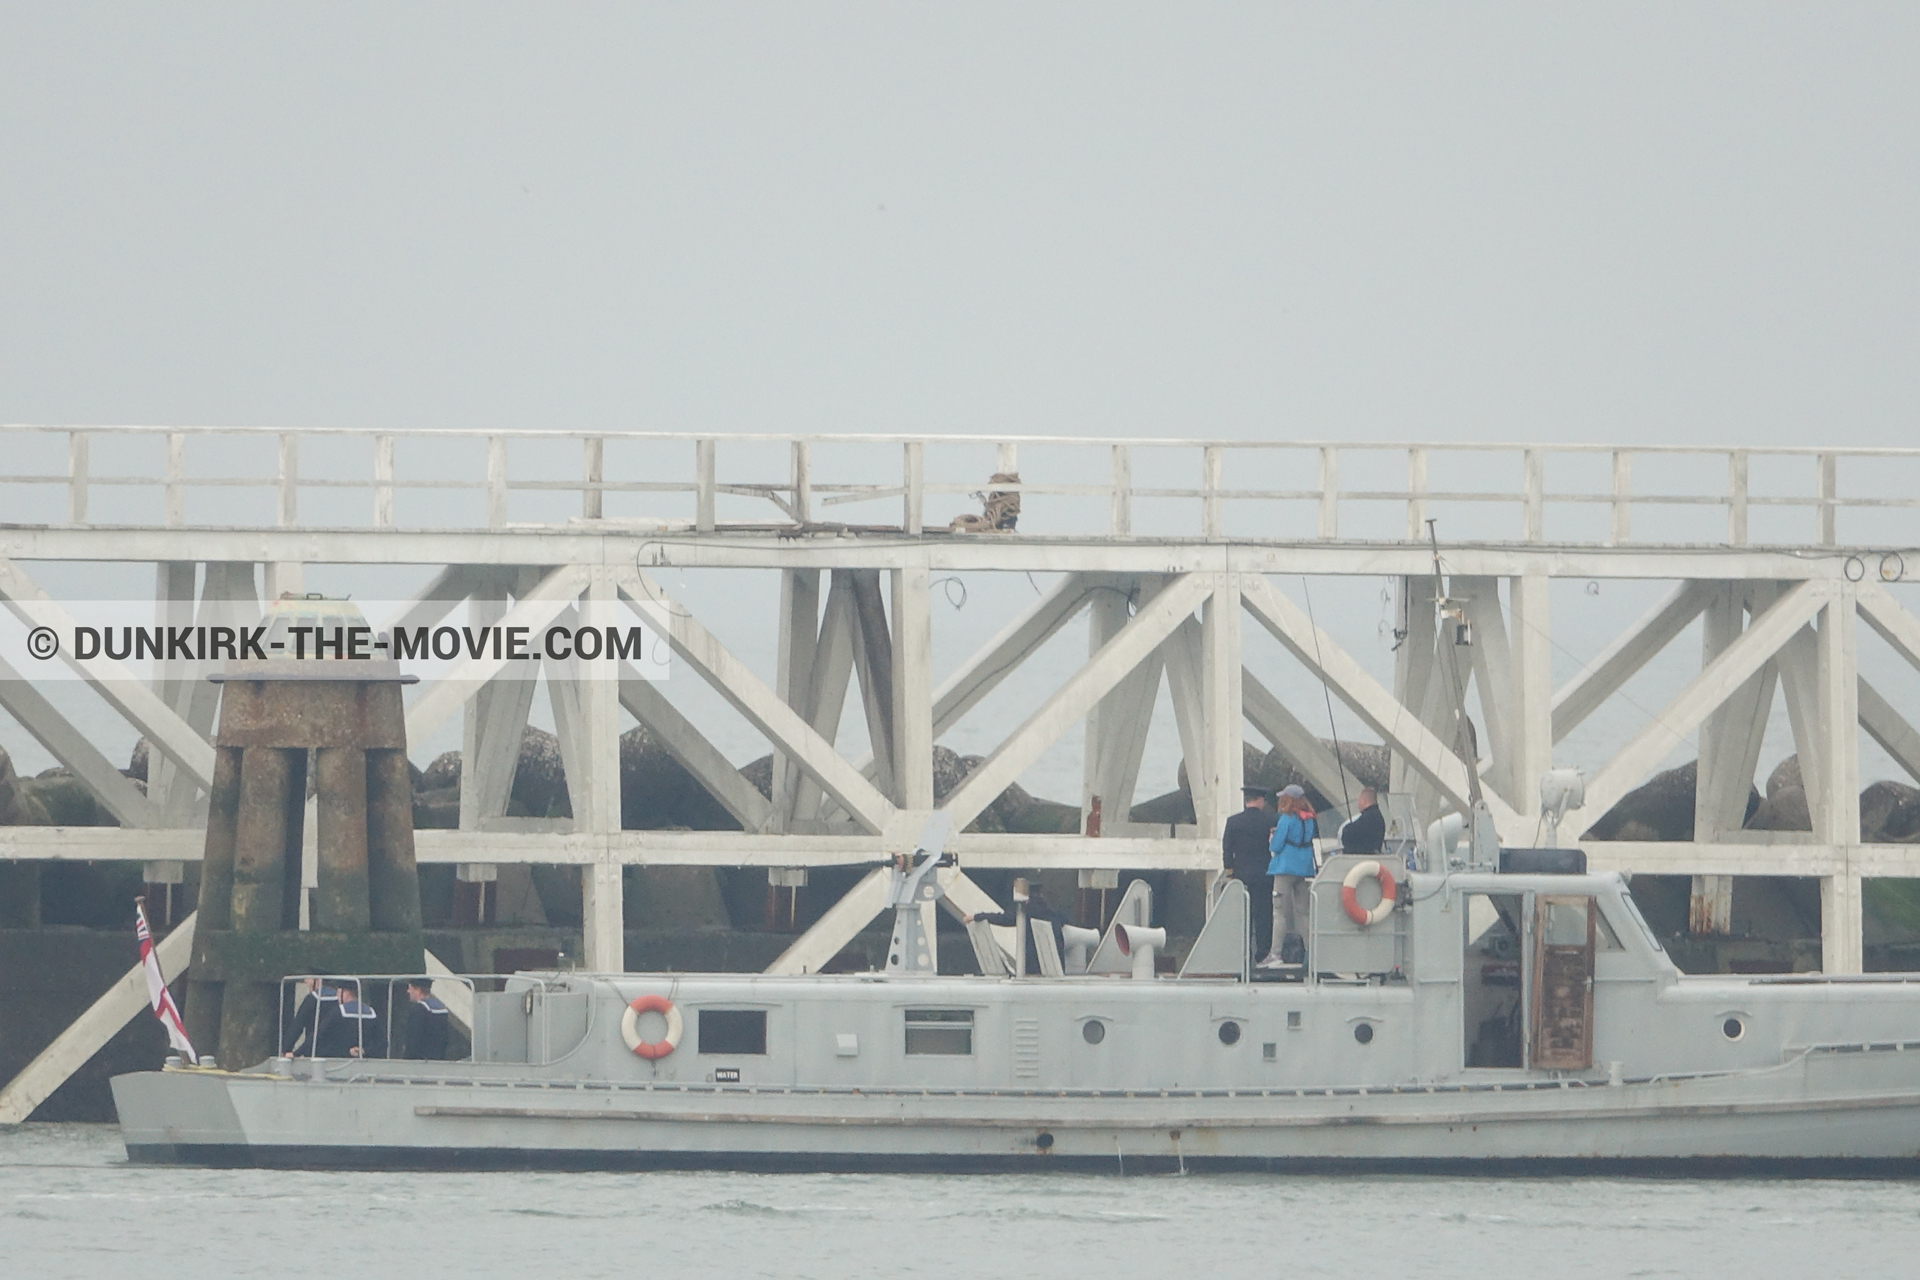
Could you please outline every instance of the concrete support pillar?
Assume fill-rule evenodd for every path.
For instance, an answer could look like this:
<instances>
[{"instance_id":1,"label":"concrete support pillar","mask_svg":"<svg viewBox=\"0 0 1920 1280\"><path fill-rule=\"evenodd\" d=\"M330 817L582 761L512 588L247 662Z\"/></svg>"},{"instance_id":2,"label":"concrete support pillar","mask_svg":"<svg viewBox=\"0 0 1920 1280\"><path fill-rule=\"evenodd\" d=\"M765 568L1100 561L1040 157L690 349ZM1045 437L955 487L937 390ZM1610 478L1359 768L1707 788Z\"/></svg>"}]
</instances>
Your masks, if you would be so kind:
<instances>
[{"instance_id":1,"label":"concrete support pillar","mask_svg":"<svg viewBox=\"0 0 1920 1280\"><path fill-rule=\"evenodd\" d=\"M198 564L189 562L163 562L156 565L155 606L155 625L171 628L193 625ZM165 825L188 825L193 815L194 785L164 753L154 752L149 761L147 796L164 817ZM192 714L195 691L190 662L163 659L154 662L152 685L160 700L204 734L210 727L210 715L203 719Z\"/></svg>"},{"instance_id":2,"label":"concrete support pillar","mask_svg":"<svg viewBox=\"0 0 1920 1280\"><path fill-rule=\"evenodd\" d=\"M1101 800L1102 831L1111 834L1117 825L1129 822L1146 743L1165 664L1164 649L1158 648L1130 673L1087 716L1085 733L1081 830L1087 831L1095 796ZM1090 587L1088 652L1090 658L1123 629L1130 616L1130 605L1144 605L1157 591L1160 583L1154 578L1119 578Z\"/></svg>"},{"instance_id":3,"label":"concrete support pillar","mask_svg":"<svg viewBox=\"0 0 1920 1280\"><path fill-rule=\"evenodd\" d=\"M1699 733L1694 835L1696 843L1726 840L1741 829L1778 677L1771 661L1703 721ZM1702 585L1708 597L1703 612L1703 666L1718 657L1741 636L1750 593L1745 583L1730 581ZM1697 935L1723 936L1730 933L1734 880L1730 875L1693 876L1689 912L1689 930ZM1771 591L1752 601L1756 614L1771 602Z\"/></svg>"},{"instance_id":4,"label":"concrete support pillar","mask_svg":"<svg viewBox=\"0 0 1920 1280\"><path fill-rule=\"evenodd\" d=\"M367 791L367 752L356 747L323 747L315 750L317 823L318 883L312 910L313 929L324 932L364 932L371 928L368 870Z\"/></svg>"},{"instance_id":5,"label":"concrete support pillar","mask_svg":"<svg viewBox=\"0 0 1920 1280\"><path fill-rule=\"evenodd\" d=\"M615 679L588 679L580 688L580 737L586 769L584 811L575 808L575 830L608 835L621 829L619 738L620 728L619 685ZM624 890L622 865L604 848L593 863L583 869L583 940L588 967L597 972L621 972L624 968ZM582 621L589 626L603 627L612 623L617 602L615 582L610 573L596 567L582 603Z\"/></svg>"},{"instance_id":6,"label":"concrete support pillar","mask_svg":"<svg viewBox=\"0 0 1920 1280\"><path fill-rule=\"evenodd\" d=\"M388 973L413 971L422 956L418 888L411 836L411 791L399 673L392 663L364 678L315 678L314 661L233 662L218 676L223 690L187 1010L190 1036L233 1068L251 1066L273 1053L279 1044L282 978L313 973ZM311 908L316 932L298 932L302 835L309 811L316 834L317 891ZM305 801L310 759L316 782L313 806Z\"/></svg>"},{"instance_id":7,"label":"concrete support pillar","mask_svg":"<svg viewBox=\"0 0 1920 1280\"><path fill-rule=\"evenodd\" d=\"M422 925L418 872L414 840L411 773L405 748L384 748L366 750L368 880L371 928L381 932L408 933L418 931Z\"/></svg>"},{"instance_id":8,"label":"concrete support pillar","mask_svg":"<svg viewBox=\"0 0 1920 1280\"><path fill-rule=\"evenodd\" d=\"M1466 616L1471 625L1472 645L1467 652L1481 709L1481 754L1487 759L1484 783L1519 813L1537 813L1537 777L1531 786L1524 785L1518 669L1507 623L1501 604L1498 578L1459 576L1452 578L1449 593L1464 600ZM1524 792L1534 790L1531 800Z\"/></svg>"},{"instance_id":9,"label":"concrete support pillar","mask_svg":"<svg viewBox=\"0 0 1920 1280\"><path fill-rule=\"evenodd\" d=\"M1523 819L1533 820L1540 813L1539 792L1541 776L1552 766L1552 706L1553 690L1549 581L1543 573L1510 578L1510 652L1513 660L1515 787L1514 806Z\"/></svg>"},{"instance_id":10,"label":"concrete support pillar","mask_svg":"<svg viewBox=\"0 0 1920 1280\"><path fill-rule=\"evenodd\" d=\"M902 803L893 766L897 757L894 737L893 646L877 569L848 570L847 579L853 600L855 629L858 637L856 661L872 752L875 786L896 805Z\"/></svg>"},{"instance_id":11,"label":"concrete support pillar","mask_svg":"<svg viewBox=\"0 0 1920 1280\"><path fill-rule=\"evenodd\" d=\"M1201 837L1218 837L1227 818L1240 807L1239 788L1243 785L1244 715L1242 672L1241 585L1238 574L1217 574L1214 589L1202 610L1202 696L1204 704L1204 785L1194 785L1195 814Z\"/></svg>"},{"instance_id":12,"label":"concrete support pillar","mask_svg":"<svg viewBox=\"0 0 1920 1280\"><path fill-rule=\"evenodd\" d=\"M475 831L506 812L536 685L530 680L519 678L495 678L484 684L466 703L463 727L460 802L460 828ZM508 610L506 582L492 575L484 589L476 590L470 602L470 613L474 626L496 626Z\"/></svg>"},{"instance_id":13,"label":"concrete support pillar","mask_svg":"<svg viewBox=\"0 0 1920 1280\"><path fill-rule=\"evenodd\" d=\"M232 898L237 841L242 749L224 746L215 748L215 765L210 789L208 822L203 852L197 915L200 929L225 931L232 927ZM196 965L191 974L183 1016L190 1041L200 1046L217 1045L221 1023L222 983L202 976L205 968Z\"/></svg>"},{"instance_id":14,"label":"concrete support pillar","mask_svg":"<svg viewBox=\"0 0 1920 1280\"><path fill-rule=\"evenodd\" d=\"M1689 909L1689 932L1697 936L1723 936L1731 933L1731 923L1734 877L1725 875L1696 875L1691 878Z\"/></svg>"},{"instance_id":15,"label":"concrete support pillar","mask_svg":"<svg viewBox=\"0 0 1920 1280\"><path fill-rule=\"evenodd\" d=\"M616 973L624 971L624 911L622 867L608 858L600 858L582 867L584 956L585 968L593 972Z\"/></svg>"},{"instance_id":16,"label":"concrete support pillar","mask_svg":"<svg viewBox=\"0 0 1920 1280\"><path fill-rule=\"evenodd\" d=\"M1815 737L1823 760L1822 779L1827 802L1813 810L1817 841L1851 852L1860 844L1859 806L1858 691L1856 596L1852 584L1835 581L1817 633L1815 669L1819 722ZM1823 971L1831 973L1859 973L1863 966L1861 879L1857 874L1823 879L1822 901Z\"/></svg>"},{"instance_id":17,"label":"concrete support pillar","mask_svg":"<svg viewBox=\"0 0 1920 1280\"><path fill-rule=\"evenodd\" d=\"M810 690L805 714L811 727L830 745L835 743L849 688L853 679L859 642L850 571L834 570L822 615L809 683ZM790 808L784 819L791 831L795 824L817 821L822 800L821 787L796 769Z\"/></svg>"},{"instance_id":18,"label":"concrete support pillar","mask_svg":"<svg viewBox=\"0 0 1920 1280\"><path fill-rule=\"evenodd\" d=\"M1408 575L1398 579L1400 628L1396 637L1394 698L1426 728L1437 733L1443 731L1437 710L1445 680L1435 663L1436 620L1434 598L1437 586L1429 575ZM1407 797L1421 827L1438 814L1437 793L1408 762L1403 752L1392 753L1389 780L1390 791Z\"/></svg>"},{"instance_id":19,"label":"concrete support pillar","mask_svg":"<svg viewBox=\"0 0 1920 1280\"><path fill-rule=\"evenodd\" d=\"M932 809L934 801L932 767L933 742L930 595L930 571L923 566L892 570L893 677L891 690L896 803L908 809Z\"/></svg>"},{"instance_id":20,"label":"concrete support pillar","mask_svg":"<svg viewBox=\"0 0 1920 1280\"><path fill-rule=\"evenodd\" d=\"M1816 744L1822 758L1821 781L1829 800L1816 815L1817 833L1821 842L1849 846L1859 844L1859 711L1855 598L1851 584L1833 583L1833 597L1821 615L1816 644L1816 674L1819 715Z\"/></svg>"},{"instance_id":21,"label":"concrete support pillar","mask_svg":"<svg viewBox=\"0 0 1920 1280\"><path fill-rule=\"evenodd\" d=\"M820 639L820 575L818 569L782 570L781 575L780 629L776 687L776 694L803 717L812 720L815 661ZM773 757L772 802L775 830L787 831L796 812L797 793L804 775L786 754L776 749ZM800 466L800 445L796 445L796 472Z\"/></svg>"},{"instance_id":22,"label":"concrete support pillar","mask_svg":"<svg viewBox=\"0 0 1920 1280\"><path fill-rule=\"evenodd\" d=\"M288 888L298 891L298 876L289 874L287 854L289 827L296 831L304 788L304 753L276 747L249 746L242 749L240 796L233 868L232 929L235 934L268 934L293 926L287 911ZM253 980L224 981L220 1003L219 1061L234 1066L252 1065L274 1052L277 1026L275 984Z\"/></svg>"},{"instance_id":23,"label":"concrete support pillar","mask_svg":"<svg viewBox=\"0 0 1920 1280\"><path fill-rule=\"evenodd\" d=\"M1198 821L1204 809L1201 798L1205 789L1207 744L1205 738L1205 683L1203 675L1203 642L1201 624L1189 617L1160 645L1190 794Z\"/></svg>"},{"instance_id":24,"label":"concrete support pillar","mask_svg":"<svg viewBox=\"0 0 1920 1280\"><path fill-rule=\"evenodd\" d=\"M1855 874L1824 877L1821 883L1822 947L1822 972L1833 974L1858 974L1863 970L1862 878Z\"/></svg>"},{"instance_id":25,"label":"concrete support pillar","mask_svg":"<svg viewBox=\"0 0 1920 1280\"><path fill-rule=\"evenodd\" d=\"M270 605L284 594L301 594L305 593L304 578L304 564L297 562L271 562L266 565L264 599Z\"/></svg>"},{"instance_id":26,"label":"concrete support pillar","mask_svg":"<svg viewBox=\"0 0 1920 1280\"><path fill-rule=\"evenodd\" d=\"M1101 799L1101 827L1126 820L1126 814L1119 810L1116 797L1106 794L1102 786L1104 757L1118 725L1111 722L1118 718L1113 695L1099 703L1087 717L1084 730L1081 831L1088 831L1095 796ZM1088 602L1088 655L1090 659L1124 625L1127 615L1126 598L1117 591L1095 590ZM1157 660L1154 664L1156 672L1160 664Z\"/></svg>"},{"instance_id":27,"label":"concrete support pillar","mask_svg":"<svg viewBox=\"0 0 1920 1280\"><path fill-rule=\"evenodd\" d=\"M296 797L293 751L275 747L248 746L242 749L240 794L233 868L232 927L239 931L277 930L284 927L284 892L286 881L287 811Z\"/></svg>"}]
</instances>

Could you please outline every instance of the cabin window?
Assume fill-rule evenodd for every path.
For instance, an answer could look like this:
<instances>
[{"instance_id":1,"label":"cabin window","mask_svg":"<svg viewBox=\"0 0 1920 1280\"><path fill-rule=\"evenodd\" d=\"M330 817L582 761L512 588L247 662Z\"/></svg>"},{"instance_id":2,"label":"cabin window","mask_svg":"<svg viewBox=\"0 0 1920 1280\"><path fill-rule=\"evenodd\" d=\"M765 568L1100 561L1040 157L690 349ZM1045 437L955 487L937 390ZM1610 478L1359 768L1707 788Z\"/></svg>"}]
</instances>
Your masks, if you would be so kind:
<instances>
[{"instance_id":1,"label":"cabin window","mask_svg":"<svg viewBox=\"0 0 1920 1280\"><path fill-rule=\"evenodd\" d=\"M905 1051L908 1055L967 1056L972 1054L973 1011L965 1009L907 1009L905 1013Z\"/></svg>"},{"instance_id":2,"label":"cabin window","mask_svg":"<svg viewBox=\"0 0 1920 1280\"><path fill-rule=\"evenodd\" d=\"M734 1055L763 1055L767 1053L766 1010L751 1010L700 1009L697 1016L698 1053L703 1054Z\"/></svg>"},{"instance_id":3,"label":"cabin window","mask_svg":"<svg viewBox=\"0 0 1920 1280\"><path fill-rule=\"evenodd\" d=\"M1604 910L1597 910L1595 915L1596 929L1596 942L1598 951L1620 951L1624 949Z\"/></svg>"}]
</instances>

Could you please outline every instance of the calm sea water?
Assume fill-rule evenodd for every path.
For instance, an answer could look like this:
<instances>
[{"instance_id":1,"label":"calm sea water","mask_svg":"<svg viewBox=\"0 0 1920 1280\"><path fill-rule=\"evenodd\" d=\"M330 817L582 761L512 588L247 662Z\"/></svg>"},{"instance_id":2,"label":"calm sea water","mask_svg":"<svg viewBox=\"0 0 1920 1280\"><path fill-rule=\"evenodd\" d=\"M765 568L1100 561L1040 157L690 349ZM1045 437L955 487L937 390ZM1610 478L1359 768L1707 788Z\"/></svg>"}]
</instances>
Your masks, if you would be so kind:
<instances>
[{"instance_id":1,"label":"calm sea water","mask_svg":"<svg viewBox=\"0 0 1920 1280\"><path fill-rule=\"evenodd\" d=\"M1920 1252L1920 1183L1766 1180L1323 1178L1252 1176L1021 1176L282 1172L186 1170L128 1166L114 1126L32 1125L0 1132L0 1274L37 1280L352 1274L425 1280L447 1277L818 1277L1139 1275L1160 1277L1405 1276L1424 1280L1652 1276L1891 1276L1911 1273Z\"/></svg>"}]
</instances>

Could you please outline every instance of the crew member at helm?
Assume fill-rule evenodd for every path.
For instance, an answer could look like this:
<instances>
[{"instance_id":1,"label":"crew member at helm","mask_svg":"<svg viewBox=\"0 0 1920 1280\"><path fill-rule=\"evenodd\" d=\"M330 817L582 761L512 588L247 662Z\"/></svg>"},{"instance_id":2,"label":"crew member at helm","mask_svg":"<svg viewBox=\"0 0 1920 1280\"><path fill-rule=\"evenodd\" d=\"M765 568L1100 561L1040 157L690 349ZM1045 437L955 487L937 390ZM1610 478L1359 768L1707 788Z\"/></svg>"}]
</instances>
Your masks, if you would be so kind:
<instances>
[{"instance_id":1,"label":"crew member at helm","mask_svg":"<svg viewBox=\"0 0 1920 1280\"><path fill-rule=\"evenodd\" d=\"M1343 853L1377 855L1382 851L1385 834L1385 823L1378 806L1377 788L1367 786L1358 793L1356 815L1341 827L1338 833Z\"/></svg>"}]
</instances>

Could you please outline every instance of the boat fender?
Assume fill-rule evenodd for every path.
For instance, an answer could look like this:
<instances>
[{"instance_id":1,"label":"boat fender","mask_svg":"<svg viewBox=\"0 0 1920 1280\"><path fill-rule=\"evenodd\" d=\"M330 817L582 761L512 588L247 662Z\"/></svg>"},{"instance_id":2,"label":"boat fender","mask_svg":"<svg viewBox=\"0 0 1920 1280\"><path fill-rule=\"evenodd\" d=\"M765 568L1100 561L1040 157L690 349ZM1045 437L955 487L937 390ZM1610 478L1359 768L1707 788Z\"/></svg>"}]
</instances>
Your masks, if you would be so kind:
<instances>
[{"instance_id":1,"label":"boat fender","mask_svg":"<svg viewBox=\"0 0 1920 1280\"><path fill-rule=\"evenodd\" d=\"M621 1035L629 1050L642 1059L657 1060L666 1057L674 1051L683 1036L684 1020L675 1005L664 996L650 994L634 999L624 1012L621 1023ZM639 1016L648 1012L662 1013L666 1020L666 1033L660 1040L649 1042L641 1040L638 1029Z\"/></svg>"},{"instance_id":2,"label":"boat fender","mask_svg":"<svg viewBox=\"0 0 1920 1280\"><path fill-rule=\"evenodd\" d=\"M1396 894L1395 882L1389 870L1377 860L1368 859L1351 866L1344 879L1341 894L1342 906L1349 918L1362 927L1378 924L1388 918L1395 906ZM1377 877L1381 894L1380 901L1370 911L1359 906L1356 890L1359 884L1368 876Z\"/></svg>"}]
</instances>

